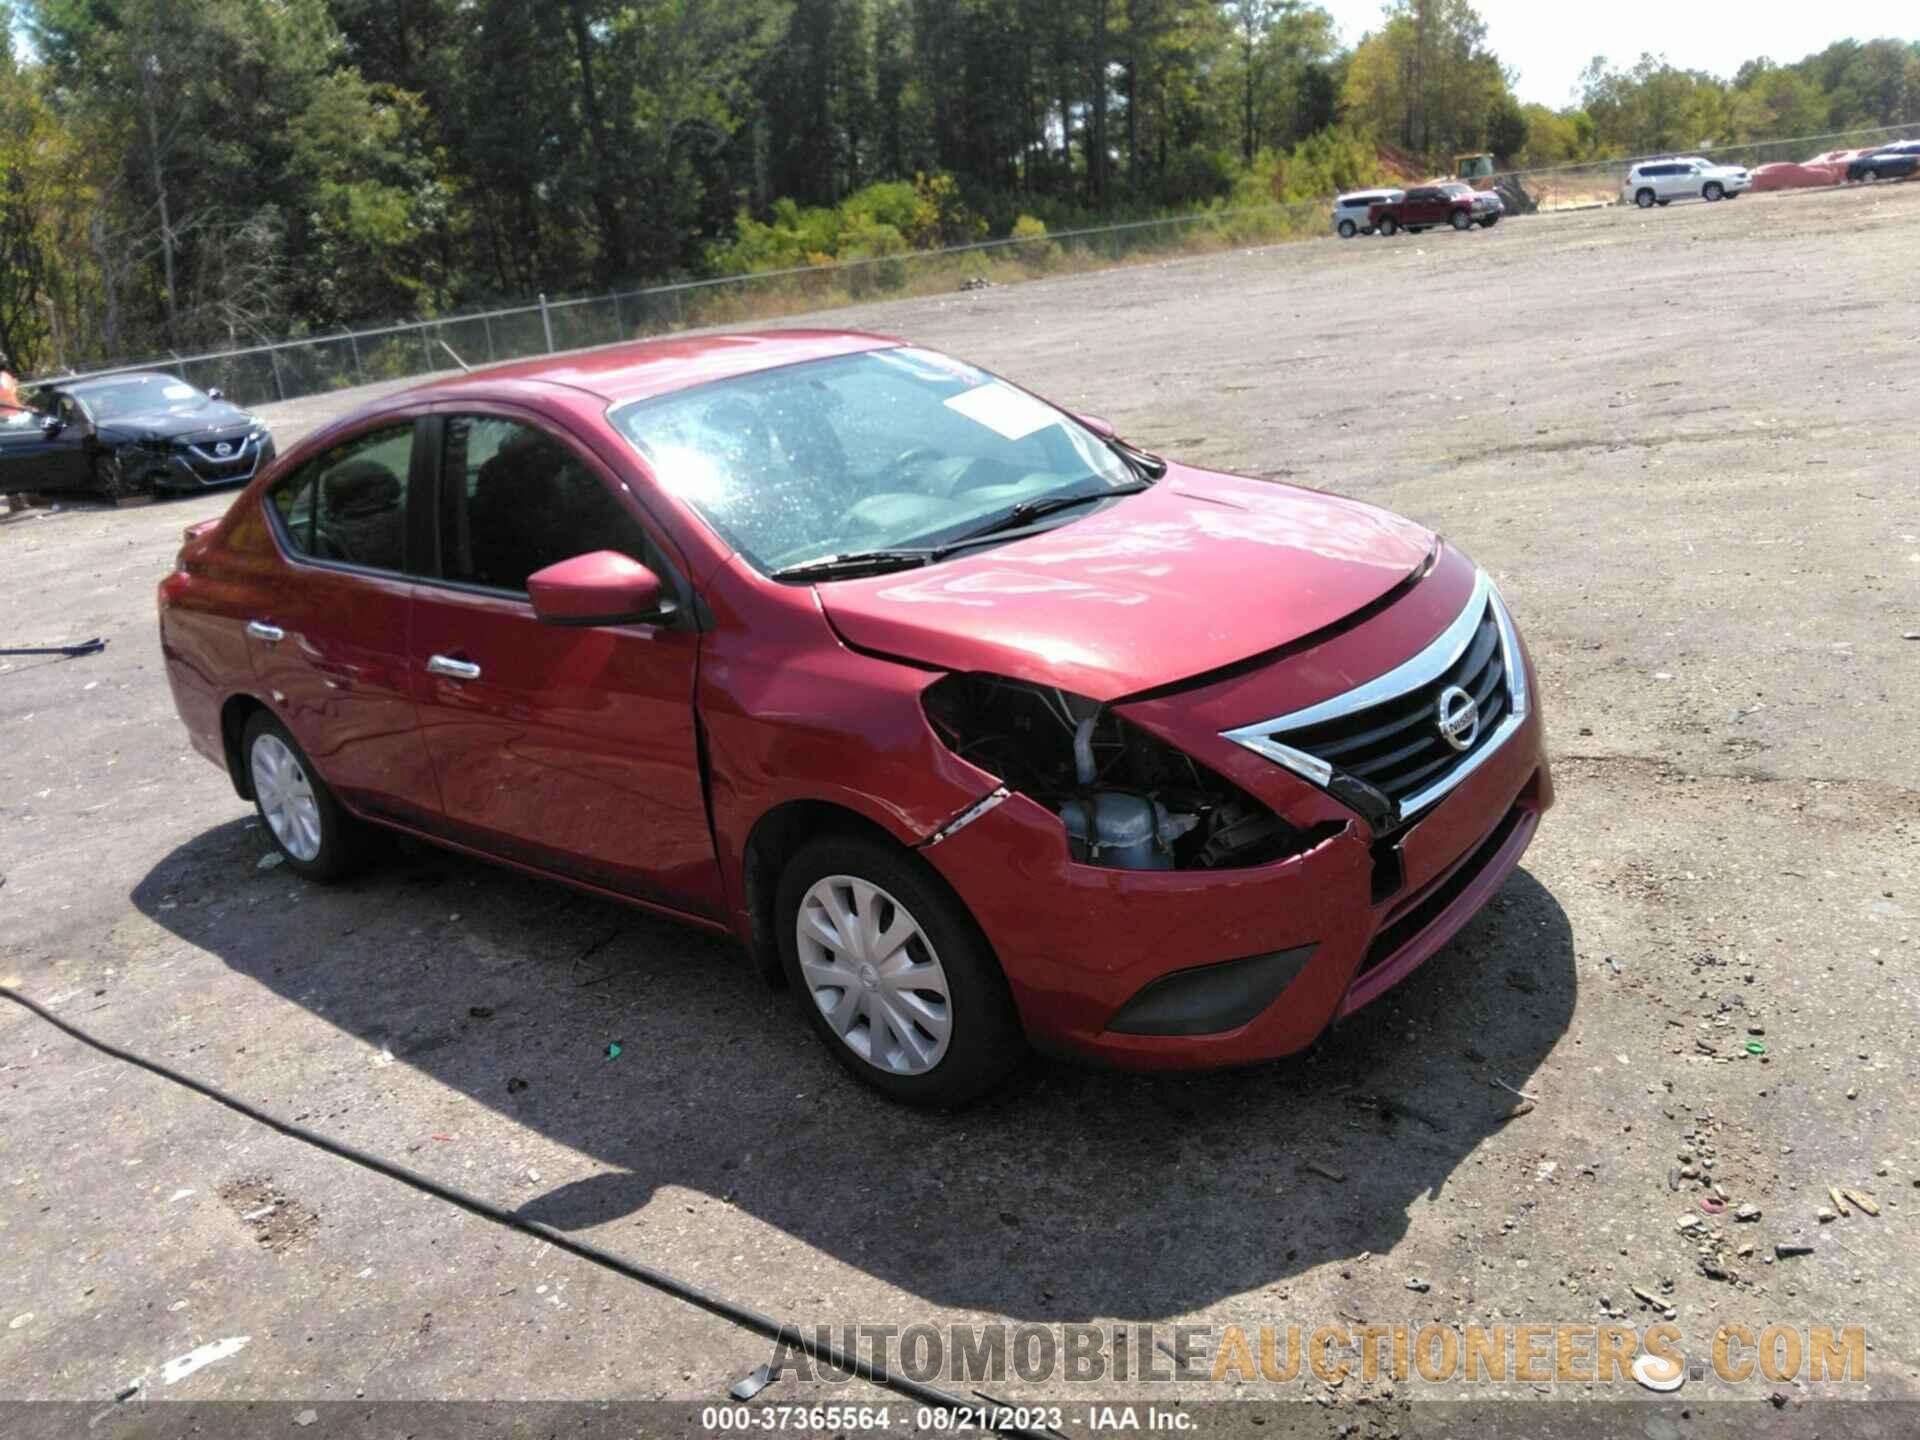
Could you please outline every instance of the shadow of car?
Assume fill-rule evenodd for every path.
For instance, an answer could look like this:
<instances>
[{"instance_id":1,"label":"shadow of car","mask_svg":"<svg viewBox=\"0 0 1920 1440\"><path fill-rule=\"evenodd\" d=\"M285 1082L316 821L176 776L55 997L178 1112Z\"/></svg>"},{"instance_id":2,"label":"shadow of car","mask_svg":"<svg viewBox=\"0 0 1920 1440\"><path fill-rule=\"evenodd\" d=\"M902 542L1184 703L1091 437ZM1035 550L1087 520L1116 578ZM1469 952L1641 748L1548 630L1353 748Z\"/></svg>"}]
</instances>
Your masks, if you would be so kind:
<instances>
[{"instance_id":1,"label":"shadow of car","mask_svg":"<svg viewBox=\"0 0 1920 1440\"><path fill-rule=\"evenodd\" d=\"M1515 1099L1488 1077L1521 1089L1567 1029L1575 1006L1574 944L1567 914L1525 869L1418 974L1295 1059L1228 1072L1153 1076L1035 1061L1031 1078L955 1115L896 1106L852 1080L784 1012L792 997L769 990L726 942L532 878L438 851L418 850L343 888L311 890L256 864L266 844L256 822L236 820L188 840L154 866L132 894L139 911L264 989L448 1089L455 1127L509 1151L513 1129L531 1131L607 1167L527 1201L523 1214L570 1231L609 1225L659 1202L663 1186L712 1195L808 1248L933 1305L1051 1321L1175 1317L1401 1240L1416 1202L1440 1194L1457 1168L1510 1118ZM380 1135L367 1069L341 1066L338 1046L319 1054L279 1053L270 1076L227 1084L290 1114L356 1106L357 1143L394 1155L442 1123L413 1113L416 1131Z\"/></svg>"}]
</instances>

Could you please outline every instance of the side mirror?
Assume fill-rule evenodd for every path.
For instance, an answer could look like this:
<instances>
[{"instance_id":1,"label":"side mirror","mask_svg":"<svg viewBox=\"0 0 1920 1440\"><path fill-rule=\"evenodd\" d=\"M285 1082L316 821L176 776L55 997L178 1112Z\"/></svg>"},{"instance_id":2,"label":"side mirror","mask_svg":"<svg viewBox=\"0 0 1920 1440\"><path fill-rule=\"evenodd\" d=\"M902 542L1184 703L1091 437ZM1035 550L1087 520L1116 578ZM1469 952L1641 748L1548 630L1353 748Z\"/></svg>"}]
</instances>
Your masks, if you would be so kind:
<instances>
[{"instance_id":1,"label":"side mirror","mask_svg":"<svg viewBox=\"0 0 1920 1440\"><path fill-rule=\"evenodd\" d=\"M210 388L207 392L208 398L213 401L220 401L226 398L224 391L218 388Z\"/></svg>"},{"instance_id":2,"label":"side mirror","mask_svg":"<svg viewBox=\"0 0 1920 1440\"><path fill-rule=\"evenodd\" d=\"M44 434L50 437L56 435L66 427L66 421L56 415L46 415L41 419L40 426Z\"/></svg>"},{"instance_id":3,"label":"side mirror","mask_svg":"<svg viewBox=\"0 0 1920 1440\"><path fill-rule=\"evenodd\" d=\"M528 594L536 616L543 623L565 626L593 626L660 621L674 613L675 604L663 594L661 579L645 566L623 554L604 550L576 556L542 569L527 578Z\"/></svg>"},{"instance_id":4,"label":"side mirror","mask_svg":"<svg viewBox=\"0 0 1920 1440\"><path fill-rule=\"evenodd\" d=\"M1112 441L1118 438L1117 431L1113 424L1101 416L1076 412L1075 417L1081 424L1104 440Z\"/></svg>"}]
</instances>

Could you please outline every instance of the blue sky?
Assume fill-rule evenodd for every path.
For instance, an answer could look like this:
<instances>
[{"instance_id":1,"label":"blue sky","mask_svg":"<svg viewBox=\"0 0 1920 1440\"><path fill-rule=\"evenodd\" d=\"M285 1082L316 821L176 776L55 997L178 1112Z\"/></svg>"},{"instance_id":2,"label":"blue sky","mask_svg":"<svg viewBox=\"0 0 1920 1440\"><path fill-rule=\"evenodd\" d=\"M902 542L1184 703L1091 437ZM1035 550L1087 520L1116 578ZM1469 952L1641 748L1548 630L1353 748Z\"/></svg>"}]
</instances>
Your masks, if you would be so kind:
<instances>
[{"instance_id":1,"label":"blue sky","mask_svg":"<svg viewBox=\"0 0 1920 1440\"><path fill-rule=\"evenodd\" d=\"M1779 0L1609 0L1604 4L1578 4L1565 0L1474 0L1489 29L1489 43L1505 64L1519 72L1516 89L1520 98L1558 108L1571 102L1574 79L1596 53L1616 62L1632 62L1643 52L1663 53L1677 66L1730 76L1744 60L1763 54L1786 63L1844 37L1920 39L1920 0L1827 0L1823 3L1783 3ZM1380 21L1380 0L1317 0L1339 21L1344 42L1351 44Z\"/></svg>"}]
</instances>

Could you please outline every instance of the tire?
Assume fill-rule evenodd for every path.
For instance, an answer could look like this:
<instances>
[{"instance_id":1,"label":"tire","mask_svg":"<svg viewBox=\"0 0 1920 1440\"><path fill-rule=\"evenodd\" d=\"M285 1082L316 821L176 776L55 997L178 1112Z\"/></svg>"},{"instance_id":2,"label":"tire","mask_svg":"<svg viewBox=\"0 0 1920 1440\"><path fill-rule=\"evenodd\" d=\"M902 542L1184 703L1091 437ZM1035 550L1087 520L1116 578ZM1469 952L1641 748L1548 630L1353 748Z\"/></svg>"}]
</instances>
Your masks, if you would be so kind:
<instances>
[{"instance_id":1,"label":"tire","mask_svg":"<svg viewBox=\"0 0 1920 1440\"><path fill-rule=\"evenodd\" d=\"M1384 237L1391 237L1396 234L1400 226L1396 218L1391 216L1384 216L1377 223L1377 232Z\"/></svg>"},{"instance_id":2,"label":"tire","mask_svg":"<svg viewBox=\"0 0 1920 1440\"><path fill-rule=\"evenodd\" d=\"M1450 223L1457 232L1465 233L1472 228L1473 221L1470 215L1465 211L1455 210L1451 217Z\"/></svg>"},{"instance_id":3,"label":"tire","mask_svg":"<svg viewBox=\"0 0 1920 1440\"><path fill-rule=\"evenodd\" d=\"M1878 170L1870 168L1862 171L1860 178L1863 183L1875 183L1879 177Z\"/></svg>"},{"instance_id":4,"label":"tire","mask_svg":"<svg viewBox=\"0 0 1920 1440\"><path fill-rule=\"evenodd\" d=\"M1359 229L1351 219L1340 221L1336 231L1342 239L1354 239Z\"/></svg>"},{"instance_id":5,"label":"tire","mask_svg":"<svg viewBox=\"0 0 1920 1440\"><path fill-rule=\"evenodd\" d=\"M1635 204L1642 209L1652 208L1657 200L1655 192L1650 188L1643 188L1635 194Z\"/></svg>"},{"instance_id":6,"label":"tire","mask_svg":"<svg viewBox=\"0 0 1920 1440\"><path fill-rule=\"evenodd\" d=\"M888 842L855 835L827 835L807 843L789 862L780 879L774 906L783 966L797 1002L826 1047L849 1073L891 1099L917 1105L958 1106L977 1099L1006 1080L1028 1050L998 959L971 917L922 860ZM831 983L843 974L848 985Z\"/></svg>"},{"instance_id":7,"label":"tire","mask_svg":"<svg viewBox=\"0 0 1920 1440\"><path fill-rule=\"evenodd\" d=\"M1702 196L1707 202L1716 202L1723 198L1725 191L1723 186L1718 182L1709 182L1703 187Z\"/></svg>"},{"instance_id":8,"label":"tire","mask_svg":"<svg viewBox=\"0 0 1920 1440\"><path fill-rule=\"evenodd\" d=\"M93 481L95 491L101 498L115 502L129 493L122 468L117 458L110 454L98 454L93 461Z\"/></svg>"},{"instance_id":9,"label":"tire","mask_svg":"<svg viewBox=\"0 0 1920 1440\"><path fill-rule=\"evenodd\" d=\"M283 724L267 710L257 710L243 730L241 754L260 821L288 867L306 879L328 884L347 878L363 866L369 854L369 838L363 826L346 813Z\"/></svg>"}]
</instances>

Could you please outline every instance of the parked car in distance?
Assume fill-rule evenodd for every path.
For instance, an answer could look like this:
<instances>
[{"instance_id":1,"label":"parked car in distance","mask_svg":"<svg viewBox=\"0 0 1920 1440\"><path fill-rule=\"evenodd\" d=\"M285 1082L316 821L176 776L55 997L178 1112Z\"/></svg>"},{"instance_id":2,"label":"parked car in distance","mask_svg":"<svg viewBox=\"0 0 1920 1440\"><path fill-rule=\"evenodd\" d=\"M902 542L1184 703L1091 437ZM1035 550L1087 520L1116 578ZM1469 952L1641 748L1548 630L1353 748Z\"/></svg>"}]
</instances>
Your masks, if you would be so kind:
<instances>
[{"instance_id":1,"label":"parked car in distance","mask_svg":"<svg viewBox=\"0 0 1920 1440\"><path fill-rule=\"evenodd\" d=\"M1887 146L1859 155L1848 164L1846 174L1847 180L1871 183L1878 180L1911 178L1920 167L1920 141L1908 141Z\"/></svg>"},{"instance_id":2,"label":"parked car in distance","mask_svg":"<svg viewBox=\"0 0 1920 1440\"><path fill-rule=\"evenodd\" d=\"M1801 162L1774 162L1754 168L1750 173L1751 189L1757 192L1796 188L1811 188L1838 185L1846 178L1846 169L1849 162L1856 157L1871 152L1859 150L1837 150L1820 153Z\"/></svg>"},{"instance_id":3,"label":"parked car in distance","mask_svg":"<svg viewBox=\"0 0 1920 1440\"><path fill-rule=\"evenodd\" d=\"M1441 225L1450 225L1454 230L1465 231L1474 227L1491 228L1503 216L1504 206L1498 195L1491 191L1478 191L1463 183L1451 182L1442 184L1409 188L1399 200L1375 203L1369 211L1378 233L1390 237L1402 228L1417 233Z\"/></svg>"},{"instance_id":4,"label":"parked car in distance","mask_svg":"<svg viewBox=\"0 0 1920 1440\"><path fill-rule=\"evenodd\" d=\"M1350 239L1360 234L1374 234L1375 230L1370 211L1375 204L1395 202L1402 198L1405 192L1397 189L1373 189L1345 193L1336 197L1332 209L1331 221L1334 231L1342 238Z\"/></svg>"},{"instance_id":5,"label":"parked car in distance","mask_svg":"<svg viewBox=\"0 0 1920 1440\"><path fill-rule=\"evenodd\" d=\"M80 380L45 382L22 389L26 407L0 412L0 492L90 490L108 499L160 490L189 490L246 482L276 453L267 426L214 391L204 392L168 374L134 373Z\"/></svg>"},{"instance_id":6,"label":"parked car in distance","mask_svg":"<svg viewBox=\"0 0 1920 1440\"><path fill-rule=\"evenodd\" d=\"M1630 169L1621 189L1622 200L1643 209L1666 205L1677 199L1703 199L1707 201L1735 198L1753 186L1750 173L1742 167L1715 164L1700 157L1670 157L1637 164Z\"/></svg>"},{"instance_id":7,"label":"parked car in distance","mask_svg":"<svg viewBox=\"0 0 1920 1440\"><path fill-rule=\"evenodd\" d=\"M999 1083L1031 1045L1139 1068L1231 1065L1292 1053L1405 978L1488 901L1520 859L1552 797L1536 680L1512 618L1488 574L1430 530L1361 502L1168 462L971 365L882 336L797 331L673 338L479 371L377 400L305 440L249 484L221 520L195 525L157 596L164 667L190 740L253 803L289 871L325 882L365 860L364 827L387 826L735 936L852 1074L903 1101L957 1104Z\"/></svg>"}]
</instances>

